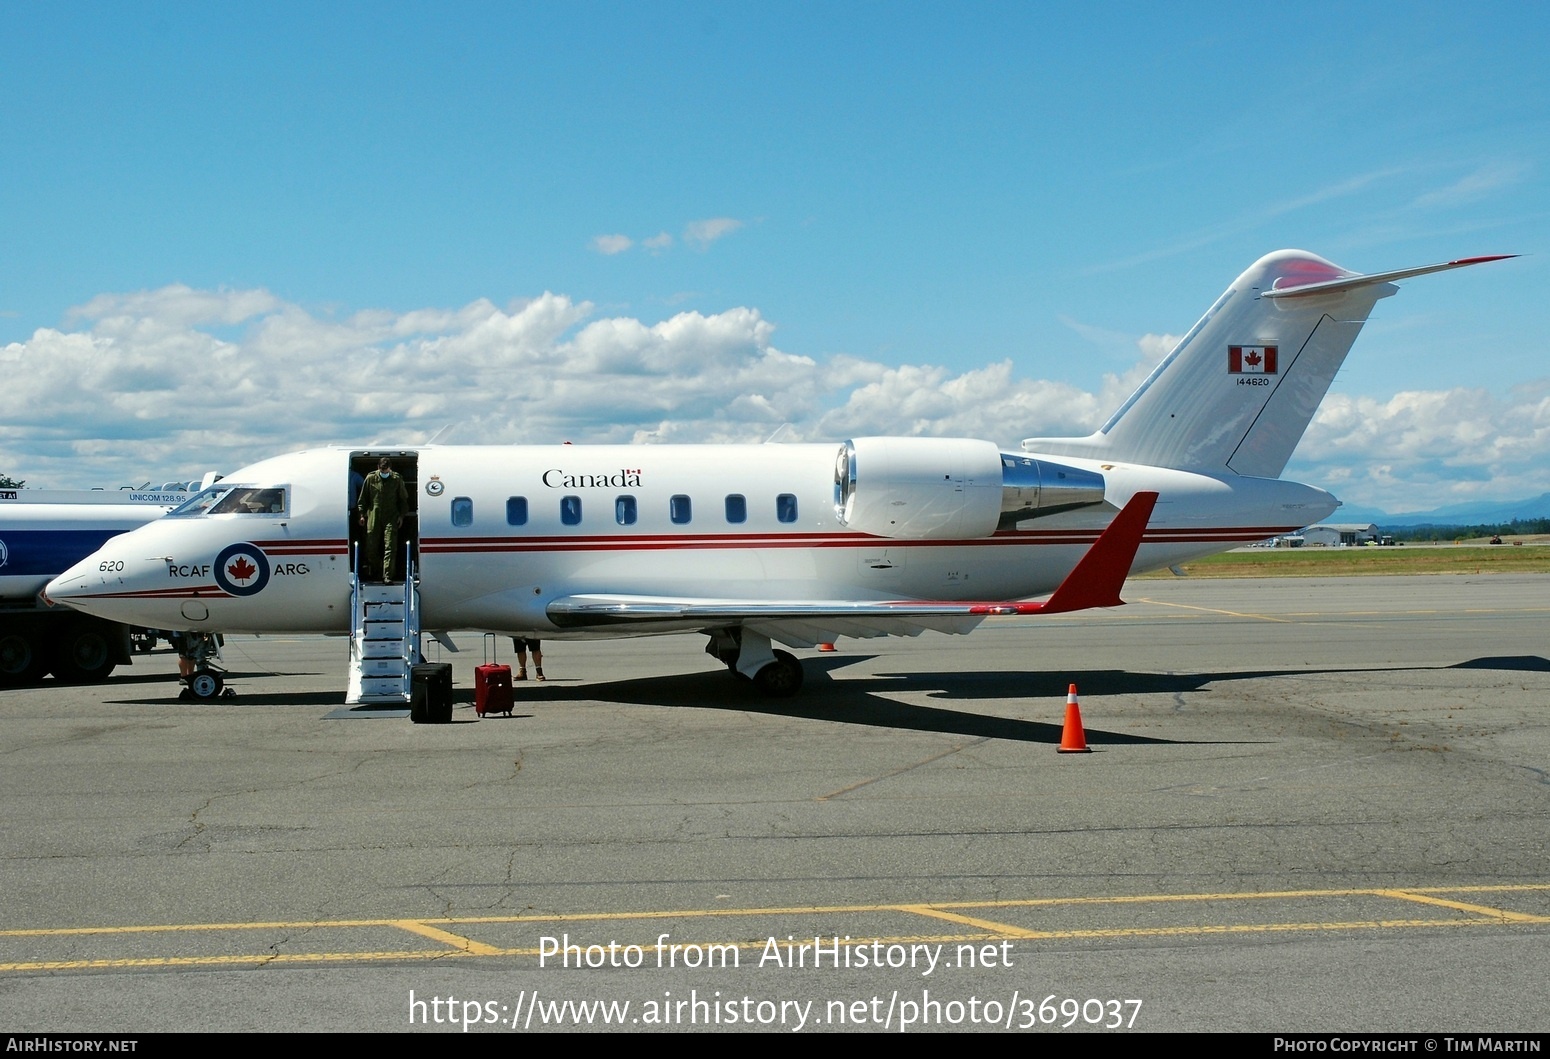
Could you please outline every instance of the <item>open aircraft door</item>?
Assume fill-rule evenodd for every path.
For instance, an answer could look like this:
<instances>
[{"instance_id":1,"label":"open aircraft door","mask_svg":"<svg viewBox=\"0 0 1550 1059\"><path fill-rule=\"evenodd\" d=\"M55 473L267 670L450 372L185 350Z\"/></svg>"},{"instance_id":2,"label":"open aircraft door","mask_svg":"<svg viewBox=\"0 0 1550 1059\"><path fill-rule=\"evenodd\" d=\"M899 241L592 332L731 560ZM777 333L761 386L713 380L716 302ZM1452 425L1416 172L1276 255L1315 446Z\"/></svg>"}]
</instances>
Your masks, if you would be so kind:
<instances>
[{"instance_id":1,"label":"open aircraft door","mask_svg":"<svg viewBox=\"0 0 1550 1059\"><path fill-rule=\"evenodd\" d=\"M415 450L369 450L351 451L348 462L350 507L348 517L352 577L349 681L346 700L350 704L409 705L414 717L413 668L420 660L418 478L418 454ZM378 541L370 541L362 506L363 490L384 459L403 480L404 495L393 492L393 498L404 503L390 577L383 578L383 556L371 554Z\"/></svg>"},{"instance_id":2,"label":"open aircraft door","mask_svg":"<svg viewBox=\"0 0 1550 1059\"><path fill-rule=\"evenodd\" d=\"M392 449L369 449L350 452L348 482L348 534L351 569L352 575L359 576L356 566L366 547L366 529L361 523L360 496L367 476L377 472L380 459L386 458L390 461L391 469L404 479L408 500L408 509L405 514L397 548L396 574L401 578L405 568L419 571L419 522L418 453L412 450ZM367 571L374 571L374 562L367 562ZM411 565L405 567L406 557Z\"/></svg>"}]
</instances>

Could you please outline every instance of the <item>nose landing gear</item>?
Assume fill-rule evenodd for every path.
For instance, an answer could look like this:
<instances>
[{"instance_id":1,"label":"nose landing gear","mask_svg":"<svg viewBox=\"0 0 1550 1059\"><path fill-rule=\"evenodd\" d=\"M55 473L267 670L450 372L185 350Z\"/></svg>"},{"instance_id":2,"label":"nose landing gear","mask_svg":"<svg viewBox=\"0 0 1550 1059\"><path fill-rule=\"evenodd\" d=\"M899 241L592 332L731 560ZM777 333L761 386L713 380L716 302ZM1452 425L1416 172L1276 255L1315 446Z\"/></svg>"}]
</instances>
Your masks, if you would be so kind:
<instances>
[{"instance_id":1,"label":"nose landing gear","mask_svg":"<svg viewBox=\"0 0 1550 1059\"><path fill-rule=\"evenodd\" d=\"M178 651L183 689L179 695L180 701L210 701L221 698L235 698L235 691L224 686L224 669L219 665L221 638L216 634L192 632L173 633L173 642Z\"/></svg>"},{"instance_id":2,"label":"nose landing gear","mask_svg":"<svg viewBox=\"0 0 1550 1059\"><path fill-rule=\"evenodd\" d=\"M224 686L223 672L212 669L199 669L183 680L184 687L178 696L181 701L208 701L235 698L236 694L235 690Z\"/></svg>"}]
</instances>

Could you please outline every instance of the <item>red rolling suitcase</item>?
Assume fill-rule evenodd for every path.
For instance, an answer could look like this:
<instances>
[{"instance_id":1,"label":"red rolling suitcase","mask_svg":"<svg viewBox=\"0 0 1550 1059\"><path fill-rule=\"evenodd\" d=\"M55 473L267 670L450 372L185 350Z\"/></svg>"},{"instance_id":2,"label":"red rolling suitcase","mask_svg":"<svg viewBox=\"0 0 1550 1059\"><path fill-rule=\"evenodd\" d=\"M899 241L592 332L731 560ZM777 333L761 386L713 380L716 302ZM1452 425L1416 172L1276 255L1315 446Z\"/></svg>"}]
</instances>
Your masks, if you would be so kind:
<instances>
[{"instance_id":1,"label":"red rolling suitcase","mask_svg":"<svg viewBox=\"0 0 1550 1059\"><path fill-rule=\"evenodd\" d=\"M510 665L498 664L489 660L492 654L493 636L486 639L486 663L475 668L475 701L476 713L481 717L489 713L501 713L509 717L513 711L514 699Z\"/></svg>"}]
</instances>

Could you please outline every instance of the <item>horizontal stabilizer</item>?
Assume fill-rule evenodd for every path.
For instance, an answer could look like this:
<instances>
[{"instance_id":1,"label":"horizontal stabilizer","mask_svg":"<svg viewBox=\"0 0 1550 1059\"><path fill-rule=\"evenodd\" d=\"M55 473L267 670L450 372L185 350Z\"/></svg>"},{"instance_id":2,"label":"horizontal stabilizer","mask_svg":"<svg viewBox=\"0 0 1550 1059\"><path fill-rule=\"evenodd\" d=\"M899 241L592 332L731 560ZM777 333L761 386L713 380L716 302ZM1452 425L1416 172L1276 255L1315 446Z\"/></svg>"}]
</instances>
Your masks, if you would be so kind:
<instances>
[{"instance_id":1,"label":"horizontal stabilizer","mask_svg":"<svg viewBox=\"0 0 1550 1059\"><path fill-rule=\"evenodd\" d=\"M1519 255L1489 255L1466 258L1432 265L1415 267L1374 274L1354 275L1326 281L1301 284L1286 284L1281 280L1276 288L1261 292L1262 297L1272 299L1283 299L1342 293L1364 287L1493 261L1509 259Z\"/></svg>"},{"instance_id":2,"label":"horizontal stabilizer","mask_svg":"<svg viewBox=\"0 0 1550 1059\"><path fill-rule=\"evenodd\" d=\"M1303 250L1283 250L1262 257L1238 278L1098 432L1085 438L1030 438L1021 444L1024 452L1206 472L1279 478L1377 301L1398 292L1393 281L1504 259L1513 255L1482 256L1370 274L1358 274Z\"/></svg>"}]
</instances>

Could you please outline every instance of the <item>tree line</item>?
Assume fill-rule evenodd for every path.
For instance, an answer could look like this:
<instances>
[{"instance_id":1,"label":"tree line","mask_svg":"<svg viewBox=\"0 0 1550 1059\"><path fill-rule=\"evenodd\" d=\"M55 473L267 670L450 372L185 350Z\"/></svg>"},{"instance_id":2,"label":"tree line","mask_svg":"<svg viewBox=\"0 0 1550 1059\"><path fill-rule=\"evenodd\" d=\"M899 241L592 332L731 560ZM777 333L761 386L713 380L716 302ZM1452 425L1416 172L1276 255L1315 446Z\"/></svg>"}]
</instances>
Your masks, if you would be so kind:
<instances>
[{"instance_id":1,"label":"tree line","mask_svg":"<svg viewBox=\"0 0 1550 1059\"><path fill-rule=\"evenodd\" d=\"M1530 519L1514 519L1509 522L1466 525L1444 525L1428 524L1400 527L1380 527L1382 532L1393 537L1397 541L1446 541L1497 536L1550 534L1550 518L1534 518Z\"/></svg>"}]
</instances>

